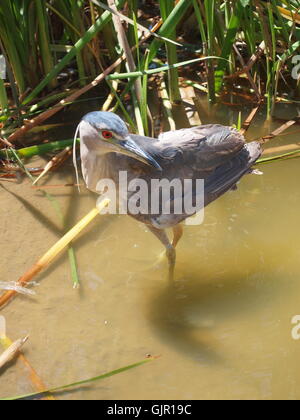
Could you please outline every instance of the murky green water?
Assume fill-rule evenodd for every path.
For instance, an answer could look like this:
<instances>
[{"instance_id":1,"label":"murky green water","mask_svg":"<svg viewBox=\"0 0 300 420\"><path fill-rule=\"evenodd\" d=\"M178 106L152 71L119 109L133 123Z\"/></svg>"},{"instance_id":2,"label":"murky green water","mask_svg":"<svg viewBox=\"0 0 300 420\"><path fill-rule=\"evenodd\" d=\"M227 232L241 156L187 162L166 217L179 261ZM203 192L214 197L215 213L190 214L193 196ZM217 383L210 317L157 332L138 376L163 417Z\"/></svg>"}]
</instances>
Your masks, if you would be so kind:
<instances>
[{"instance_id":1,"label":"murky green water","mask_svg":"<svg viewBox=\"0 0 300 420\"><path fill-rule=\"evenodd\" d=\"M298 367L300 348L300 341L294 341L291 336L293 315L300 314L300 234L299 229L300 191L300 161L296 159L263 166L264 176L246 176L236 192L230 192L206 209L204 226L186 227L184 237L178 248L178 259L175 284L171 287L166 280L166 266L153 268L153 262L162 249L157 239L142 226L128 217L99 216L75 244L82 286L80 291L73 290L67 256L63 256L39 277L36 297L18 297L0 313L6 317L9 337L14 340L29 333L30 339L24 350L32 365L48 386L56 386L83 379L141 360L148 354L162 356L145 366L59 396L66 399L255 399L300 398L300 372ZM0 186L1 211L1 281L14 281L60 237L61 226L51 205L25 181L21 186L2 182ZM62 205L70 227L95 205L95 196L87 191L78 196L75 190L62 188L50 190ZM0 377L0 397L32 392L24 367L19 363L8 367ZM70 164L47 180L48 185L72 182L73 173ZM264 125L258 120L248 134L248 138L256 138L281 124ZM213 122L231 123L229 113L219 108L213 114ZM267 147L298 141L297 134L279 138ZM285 111L282 107L278 112L282 116Z\"/></svg>"}]
</instances>

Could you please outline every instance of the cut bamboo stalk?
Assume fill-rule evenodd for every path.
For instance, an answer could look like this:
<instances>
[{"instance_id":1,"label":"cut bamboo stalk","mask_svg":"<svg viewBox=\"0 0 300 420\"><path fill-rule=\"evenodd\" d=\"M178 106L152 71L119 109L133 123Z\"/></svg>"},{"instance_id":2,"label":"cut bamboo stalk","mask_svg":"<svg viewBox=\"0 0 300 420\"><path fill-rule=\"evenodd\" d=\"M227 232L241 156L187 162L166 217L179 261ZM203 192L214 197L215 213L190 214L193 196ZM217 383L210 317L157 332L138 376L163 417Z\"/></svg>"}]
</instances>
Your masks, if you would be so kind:
<instances>
[{"instance_id":1,"label":"cut bamboo stalk","mask_svg":"<svg viewBox=\"0 0 300 420\"><path fill-rule=\"evenodd\" d=\"M0 356L0 369L3 367L15 357L23 345L25 344L29 337L27 336L24 338L22 338L17 340L10 345Z\"/></svg>"},{"instance_id":2,"label":"cut bamboo stalk","mask_svg":"<svg viewBox=\"0 0 300 420\"><path fill-rule=\"evenodd\" d=\"M92 220L110 203L110 199L105 199L101 202L82 219L47 252L18 280L17 284L22 287L26 287L31 280L38 274L52 263L55 258L67 247ZM0 308L4 305L8 303L17 293L16 291L9 291L0 296Z\"/></svg>"}]
</instances>

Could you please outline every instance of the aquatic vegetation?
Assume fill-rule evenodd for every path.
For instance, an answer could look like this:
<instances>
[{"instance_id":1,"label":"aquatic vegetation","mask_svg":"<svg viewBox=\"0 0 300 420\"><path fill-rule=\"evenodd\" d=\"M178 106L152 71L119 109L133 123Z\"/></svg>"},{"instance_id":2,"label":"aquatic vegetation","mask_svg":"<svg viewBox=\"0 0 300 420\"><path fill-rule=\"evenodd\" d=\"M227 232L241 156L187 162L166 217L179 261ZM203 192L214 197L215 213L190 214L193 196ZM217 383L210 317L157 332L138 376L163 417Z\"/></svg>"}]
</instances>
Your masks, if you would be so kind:
<instances>
[{"instance_id":1,"label":"aquatic vegetation","mask_svg":"<svg viewBox=\"0 0 300 420\"><path fill-rule=\"evenodd\" d=\"M167 72L167 87L171 103L181 101L179 87L185 77L186 66L194 72L194 82L207 89L209 101L225 100L233 88L240 98L247 96L249 102L255 103L265 101L269 116L277 100L297 100L299 93L299 79L292 78L295 71L295 58L300 46L298 2L294 0L288 2L274 0L267 2L252 0L240 0L233 2L218 0L211 1L185 0L165 2L153 2L153 12L149 13L140 2L120 0L115 2L56 0L52 2L2 0L0 4L0 50L7 62L7 81L0 79L0 102L2 110L1 119L5 129L17 129L22 123L42 112L50 105L58 112L61 105L68 106L87 91L86 86L120 57L118 36L128 45L124 65L119 61L115 68L122 69L110 77L107 72L99 82L104 84L129 121L130 117L126 110L128 103L122 94L128 87L119 82L117 91L109 81L126 79L132 81L129 89L135 116L135 125L147 133L150 116L147 101L149 87L154 83L148 77L157 73L160 79L162 73ZM122 24L116 28L108 5L116 4L119 11L117 17ZM80 95L68 95L69 87L76 90L76 84ZM129 72L127 67L130 48L133 52ZM37 119L37 124L55 114L49 111L45 119ZM55 106L55 101L59 96L67 98ZM156 69L156 60L164 64ZM206 58L203 62L197 62L197 58ZM135 91L139 98L137 103L134 98ZM147 24L140 25L141 17ZM11 142L18 138L11 135ZM120 35L121 27L126 29ZM95 81L90 89L97 85Z\"/></svg>"}]
</instances>

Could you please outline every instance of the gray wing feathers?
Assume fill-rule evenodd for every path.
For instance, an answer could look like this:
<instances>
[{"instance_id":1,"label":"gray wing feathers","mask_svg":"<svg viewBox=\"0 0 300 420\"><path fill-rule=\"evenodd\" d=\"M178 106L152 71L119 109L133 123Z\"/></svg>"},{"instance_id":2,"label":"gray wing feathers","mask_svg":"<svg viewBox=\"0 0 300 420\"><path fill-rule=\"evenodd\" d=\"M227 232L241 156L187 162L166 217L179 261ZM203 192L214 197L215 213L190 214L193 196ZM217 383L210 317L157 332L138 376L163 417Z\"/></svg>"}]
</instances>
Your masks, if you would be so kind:
<instances>
[{"instance_id":1,"label":"gray wing feathers","mask_svg":"<svg viewBox=\"0 0 300 420\"><path fill-rule=\"evenodd\" d=\"M133 135L133 139L145 150L153 156L163 168L162 177L173 178L177 172L181 177L190 178L203 178L207 180L207 188L213 193L219 194L221 190L232 187L249 169L253 163L257 160L261 153L261 148L258 142L246 143L241 133L237 130L231 127L213 124L163 133L158 139L147 138Z\"/></svg>"},{"instance_id":2,"label":"gray wing feathers","mask_svg":"<svg viewBox=\"0 0 300 420\"><path fill-rule=\"evenodd\" d=\"M235 129L218 125L207 125L193 128L179 130L175 132L169 132L162 134L159 138L159 143L156 145L161 149L161 153L164 158L180 160L182 164L186 164L194 170L210 170L225 163L229 160L244 147L245 143L244 137Z\"/></svg>"},{"instance_id":3,"label":"gray wing feathers","mask_svg":"<svg viewBox=\"0 0 300 420\"><path fill-rule=\"evenodd\" d=\"M257 142L253 142L244 145L243 149L227 163L215 169L205 180L205 185L206 205L230 189L247 173L248 173L251 167L261 155L261 145Z\"/></svg>"}]
</instances>

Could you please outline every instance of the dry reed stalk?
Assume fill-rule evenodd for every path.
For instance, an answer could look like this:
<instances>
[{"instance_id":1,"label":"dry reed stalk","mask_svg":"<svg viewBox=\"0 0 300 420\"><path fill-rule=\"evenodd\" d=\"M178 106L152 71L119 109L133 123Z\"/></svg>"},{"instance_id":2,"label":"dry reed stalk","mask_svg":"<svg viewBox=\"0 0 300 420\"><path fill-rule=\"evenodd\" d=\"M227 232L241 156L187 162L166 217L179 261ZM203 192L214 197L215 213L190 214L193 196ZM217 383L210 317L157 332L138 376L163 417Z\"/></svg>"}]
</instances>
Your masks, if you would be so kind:
<instances>
[{"instance_id":1,"label":"dry reed stalk","mask_svg":"<svg viewBox=\"0 0 300 420\"><path fill-rule=\"evenodd\" d=\"M13 146L10 142L3 138L0 138L0 142L1 142L3 143L5 147L13 147Z\"/></svg>"},{"instance_id":2,"label":"dry reed stalk","mask_svg":"<svg viewBox=\"0 0 300 420\"><path fill-rule=\"evenodd\" d=\"M120 18L118 14L117 7L114 0L108 0L108 5L114 12L112 18L115 29L119 43L123 50L126 57L127 67L129 72L136 72L136 67L132 52L126 35ZM135 87L136 95L139 102L141 101L142 93L142 86L140 78L137 78L134 83Z\"/></svg>"},{"instance_id":3,"label":"dry reed stalk","mask_svg":"<svg viewBox=\"0 0 300 420\"><path fill-rule=\"evenodd\" d=\"M264 136L260 139L260 143L263 144L274 138L278 136L283 132L295 124L296 124L297 120L290 120L281 126L270 134L266 136Z\"/></svg>"},{"instance_id":4,"label":"dry reed stalk","mask_svg":"<svg viewBox=\"0 0 300 420\"><path fill-rule=\"evenodd\" d=\"M259 106L253 109L250 114L246 119L242 125L242 127L240 131L242 135L246 135L245 134L250 127L250 126L258 111L260 107L260 104Z\"/></svg>"},{"instance_id":5,"label":"dry reed stalk","mask_svg":"<svg viewBox=\"0 0 300 420\"><path fill-rule=\"evenodd\" d=\"M285 8L278 6L277 7L281 15L285 18L289 20L298 24L300 24L300 14L295 12L290 11Z\"/></svg>"},{"instance_id":6,"label":"dry reed stalk","mask_svg":"<svg viewBox=\"0 0 300 420\"><path fill-rule=\"evenodd\" d=\"M59 165L59 163L64 162L72 153L72 148L69 146L61 152L59 153L48 162L44 168L41 174L37 177L33 183L33 185L37 184L41 178L45 175L51 170Z\"/></svg>"},{"instance_id":7,"label":"dry reed stalk","mask_svg":"<svg viewBox=\"0 0 300 420\"><path fill-rule=\"evenodd\" d=\"M8 139L9 142L14 142L26 133L36 126L42 123L54 115L61 110L66 106L78 99L79 97L98 85L100 83L126 58L123 56L110 66L102 73L98 76L90 83L60 102L52 108L40 114L40 115L33 119L10 135Z\"/></svg>"}]
</instances>

